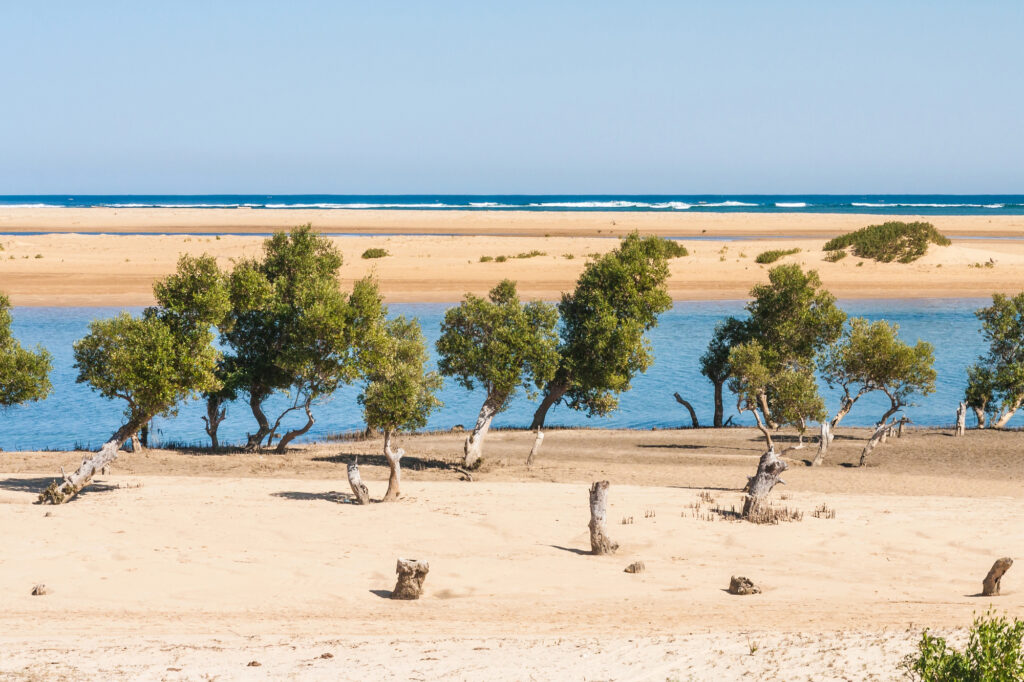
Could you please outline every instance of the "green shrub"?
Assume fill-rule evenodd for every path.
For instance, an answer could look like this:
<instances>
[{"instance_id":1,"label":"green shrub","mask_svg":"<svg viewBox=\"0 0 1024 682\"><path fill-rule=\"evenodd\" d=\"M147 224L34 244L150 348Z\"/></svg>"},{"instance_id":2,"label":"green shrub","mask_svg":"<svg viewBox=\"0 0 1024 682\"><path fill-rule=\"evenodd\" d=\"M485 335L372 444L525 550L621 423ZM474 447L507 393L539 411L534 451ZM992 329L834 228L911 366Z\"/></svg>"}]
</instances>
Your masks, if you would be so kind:
<instances>
[{"instance_id":1,"label":"green shrub","mask_svg":"<svg viewBox=\"0 0 1024 682\"><path fill-rule=\"evenodd\" d=\"M567 254L563 254L563 258L569 260L575 259L575 255L571 253L565 253Z\"/></svg>"},{"instance_id":2,"label":"green shrub","mask_svg":"<svg viewBox=\"0 0 1024 682\"><path fill-rule=\"evenodd\" d=\"M520 259L525 259L542 256L546 256L546 253L538 250L531 250L533 251L520 253L514 257Z\"/></svg>"},{"instance_id":3,"label":"green shrub","mask_svg":"<svg viewBox=\"0 0 1024 682\"><path fill-rule=\"evenodd\" d=\"M828 262L836 262L846 257L849 254L844 250L835 250L827 253L824 260Z\"/></svg>"},{"instance_id":4,"label":"green shrub","mask_svg":"<svg viewBox=\"0 0 1024 682\"><path fill-rule=\"evenodd\" d=\"M911 679L927 682L1007 682L1024 679L1024 649L1021 644L1024 637L1024 621L1014 619L1012 623L1004 617L995 617L990 610L985 615L974 620L965 650L961 652L951 648L943 638L931 636L926 629L919 643L917 655L911 654L902 662L902 667Z\"/></svg>"},{"instance_id":5,"label":"green shrub","mask_svg":"<svg viewBox=\"0 0 1024 682\"><path fill-rule=\"evenodd\" d=\"M664 255L668 259L688 256L689 253L685 246L669 239L662 239L660 243L662 247Z\"/></svg>"},{"instance_id":6,"label":"green shrub","mask_svg":"<svg viewBox=\"0 0 1024 682\"><path fill-rule=\"evenodd\" d=\"M762 264L768 264L773 263L785 256L792 255L800 252L800 248L791 248L793 249L779 250L771 250L760 253L755 259L755 262Z\"/></svg>"},{"instance_id":7,"label":"green shrub","mask_svg":"<svg viewBox=\"0 0 1024 682\"><path fill-rule=\"evenodd\" d=\"M390 255L386 249L380 248L371 248L364 251L361 256L364 259L371 259L382 258Z\"/></svg>"},{"instance_id":8,"label":"green shrub","mask_svg":"<svg viewBox=\"0 0 1024 682\"><path fill-rule=\"evenodd\" d=\"M494 261L494 257L485 255L480 257L479 262L483 263L488 262Z\"/></svg>"},{"instance_id":9,"label":"green shrub","mask_svg":"<svg viewBox=\"0 0 1024 682\"><path fill-rule=\"evenodd\" d=\"M923 222L906 223L897 221L892 221L879 225L872 225L835 238L826 243L823 247L825 251L837 251L851 247L854 255L882 262L898 261L902 263L908 263L918 259L926 253L930 242L945 247L951 244L949 239L937 231L933 225Z\"/></svg>"},{"instance_id":10,"label":"green shrub","mask_svg":"<svg viewBox=\"0 0 1024 682\"><path fill-rule=\"evenodd\" d=\"M495 258L494 261L500 263L506 262L508 259L508 257L504 255L500 255Z\"/></svg>"}]
</instances>

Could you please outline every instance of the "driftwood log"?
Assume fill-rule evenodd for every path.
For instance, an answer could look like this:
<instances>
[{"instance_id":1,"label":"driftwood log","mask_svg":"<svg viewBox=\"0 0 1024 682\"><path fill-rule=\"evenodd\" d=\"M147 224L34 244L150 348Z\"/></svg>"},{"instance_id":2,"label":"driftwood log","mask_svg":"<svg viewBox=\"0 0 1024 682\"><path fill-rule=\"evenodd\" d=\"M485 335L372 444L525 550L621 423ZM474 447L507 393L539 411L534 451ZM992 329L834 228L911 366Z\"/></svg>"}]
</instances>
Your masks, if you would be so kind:
<instances>
[{"instance_id":1,"label":"driftwood log","mask_svg":"<svg viewBox=\"0 0 1024 682\"><path fill-rule=\"evenodd\" d=\"M965 426L967 407L965 402L960 402L957 409L956 414L955 436L959 437L965 435Z\"/></svg>"},{"instance_id":2,"label":"driftwood log","mask_svg":"<svg viewBox=\"0 0 1024 682\"><path fill-rule=\"evenodd\" d=\"M729 593L735 595L744 595L757 594L761 593L761 589L757 586L748 578L741 576L732 576L728 590Z\"/></svg>"},{"instance_id":3,"label":"driftwood log","mask_svg":"<svg viewBox=\"0 0 1024 682\"><path fill-rule=\"evenodd\" d=\"M349 482L357 503L363 505L369 504L370 500L367 486L361 480L357 462L353 461L347 464L347 474Z\"/></svg>"},{"instance_id":4,"label":"driftwood log","mask_svg":"<svg viewBox=\"0 0 1024 682\"><path fill-rule=\"evenodd\" d=\"M742 515L746 519L753 513L759 510L763 504L765 499L777 483L784 483L780 476L789 466L776 453L773 448L761 455L756 474L748 479Z\"/></svg>"},{"instance_id":5,"label":"driftwood log","mask_svg":"<svg viewBox=\"0 0 1024 682\"><path fill-rule=\"evenodd\" d=\"M593 482L589 492L589 498L591 518L589 525L592 554L601 555L614 553L618 548L618 543L610 539L606 532L607 503L609 482L605 481Z\"/></svg>"},{"instance_id":6,"label":"driftwood log","mask_svg":"<svg viewBox=\"0 0 1024 682\"><path fill-rule=\"evenodd\" d=\"M526 462L527 466L532 466L541 447L544 438L544 434L541 428L537 428L534 442Z\"/></svg>"},{"instance_id":7,"label":"driftwood log","mask_svg":"<svg viewBox=\"0 0 1024 682\"><path fill-rule=\"evenodd\" d=\"M423 591L423 584L426 576L429 571L429 564L425 561L398 558L396 567L397 577L396 585L391 595L391 599L412 600L419 599Z\"/></svg>"},{"instance_id":8,"label":"driftwood log","mask_svg":"<svg viewBox=\"0 0 1024 682\"><path fill-rule=\"evenodd\" d=\"M674 392L674 396L675 400L688 410L691 420L693 429L699 428L699 422L695 411L693 407L689 402L682 398L678 392Z\"/></svg>"},{"instance_id":9,"label":"driftwood log","mask_svg":"<svg viewBox=\"0 0 1024 682\"><path fill-rule=\"evenodd\" d=\"M1001 580L1003 576L1013 563L1013 559L1009 557L1003 557L996 561L983 581L982 596L995 596L1000 594L1001 584Z\"/></svg>"},{"instance_id":10,"label":"driftwood log","mask_svg":"<svg viewBox=\"0 0 1024 682\"><path fill-rule=\"evenodd\" d=\"M124 440L110 440L100 450L91 457L83 460L78 470L70 474L65 473L61 468L62 480L53 482L39 494L38 502L44 504L61 504L70 500L98 474L117 458L121 444Z\"/></svg>"}]
</instances>

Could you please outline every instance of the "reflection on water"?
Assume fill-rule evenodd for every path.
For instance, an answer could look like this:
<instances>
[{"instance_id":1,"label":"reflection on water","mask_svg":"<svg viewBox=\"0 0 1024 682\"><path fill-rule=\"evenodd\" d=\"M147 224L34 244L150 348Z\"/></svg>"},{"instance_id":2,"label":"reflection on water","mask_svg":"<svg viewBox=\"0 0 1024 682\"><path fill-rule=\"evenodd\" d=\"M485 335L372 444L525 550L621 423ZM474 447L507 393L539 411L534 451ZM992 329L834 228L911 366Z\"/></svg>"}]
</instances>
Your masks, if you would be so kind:
<instances>
[{"instance_id":1,"label":"reflection on water","mask_svg":"<svg viewBox=\"0 0 1024 682\"><path fill-rule=\"evenodd\" d=\"M54 356L53 393L45 402L12 408L4 414L0 445L4 450L65 449L78 444L97 448L121 422L123 405L102 399L83 384L76 384L70 345L85 334L90 320L115 314L118 308L69 308L21 307L14 310L14 333L25 345L45 345ZM549 414L548 425L576 425L612 428L668 428L690 424L686 411L673 400L675 390L693 403L702 422L712 418L711 385L699 374L698 363L716 324L724 316L742 314L742 301L715 302L677 302L651 333L656 362L646 375L637 378L631 391L621 397L620 410L606 418L591 419L558 405ZM973 311L987 302L983 299L841 301L848 314L898 322L904 341L929 340L936 348L937 391L906 411L917 425L952 424L957 401L962 398L966 368L980 351L980 337ZM348 386L314 409L317 422L305 439L322 439L326 434L362 428L362 418L356 399L360 387ZM470 393L447 380L441 396L446 405L431 418L428 428L448 428L455 424L472 425L484 396ZM183 405L175 418L157 418L155 440L207 444L201 418L203 406L195 402ZM419 317L432 351L447 304L403 304L390 306L392 313ZM241 402L228 406L228 417L220 429L222 443L240 442L255 425L247 406ZM889 403L884 396L870 395L861 399L843 424L870 425L880 417ZM496 418L495 426L528 426L535 405L520 394L507 411ZM826 390L827 408L833 412L838 404L838 393ZM283 408L287 399L280 395L270 401L267 408ZM734 401L727 395L727 414L734 412ZM1024 424L1024 418L1017 416L1009 425ZM742 424L753 422L745 417L735 420Z\"/></svg>"}]
</instances>

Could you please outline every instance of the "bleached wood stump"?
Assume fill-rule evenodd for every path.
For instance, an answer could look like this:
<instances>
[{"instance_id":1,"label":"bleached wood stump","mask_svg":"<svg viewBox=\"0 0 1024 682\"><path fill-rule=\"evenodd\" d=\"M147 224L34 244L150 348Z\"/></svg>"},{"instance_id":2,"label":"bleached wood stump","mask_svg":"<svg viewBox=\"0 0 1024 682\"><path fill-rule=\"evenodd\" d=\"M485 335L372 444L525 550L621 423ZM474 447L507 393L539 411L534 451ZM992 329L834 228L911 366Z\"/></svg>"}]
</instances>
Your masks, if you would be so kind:
<instances>
[{"instance_id":1,"label":"bleached wood stump","mask_svg":"<svg viewBox=\"0 0 1024 682\"><path fill-rule=\"evenodd\" d=\"M429 564L425 561L403 559L399 558L396 565L397 579L396 585L391 595L391 599L412 600L419 599L422 594L424 581L429 569Z\"/></svg>"},{"instance_id":2,"label":"bleached wood stump","mask_svg":"<svg viewBox=\"0 0 1024 682\"><path fill-rule=\"evenodd\" d=\"M982 596L995 596L1000 594L1001 583L1001 579L1006 572L1013 564L1013 559L1009 557L1003 557L996 561L983 581Z\"/></svg>"},{"instance_id":3,"label":"bleached wood stump","mask_svg":"<svg viewBox=\"0 0 1024 682\"><path fill-rule=\"evenodd\" d=\"M369 504L370 500L367 486L362 482L357 463L353 461L347 465L347 474L350 485L358 504L364 505Z\"/></svg>"},{"instance_id":4,"label":"bleached wood stump","mask_svg":"<svg viewBox=\"0 0 1024 682\"><path fill-rule=\"evenodd\" d=\"M741 576L732 576L728 590L729 593L735 595L744 595L757 594L761 593L761 589L757 586L748 578Z\"/></svg>"},{"instance_id":5,"label":"bleached wood stump","mask_svg":"<svg viewBox=\"0 0 1024 682\"><path fill-rule=\"evenodd\" d=\"M747 518L761 507L765 499L774 487L780 482L784 483L781 479L781 475L788 467L785 461L779 458L774 449L770 449L761 456L756 474L748 479L747 489L742 516Z\"/></svg>"},{"instance_id":6,"label":"bleached wood stump","mask_svg":"<svg viewBox=\"0 0 1024 682\"><path fill-rule=\"evenodd\" d=\"M606 531L607 502L609 482L605 481L593 482L589 492L589 497L591 517L589 524L590 536L592 551L593 555L601 555L614 553L618 548L618 544L609 538Z\"/></svg>"},{"instance_id":7,"label":"bleached wood stump","mask_svg":"<svg viewBox=\"0 0 1024 682\"><path fill-rule=\"evenodd\" d=\"M536 431L535 439L532 447L526 462L527 466L532 466L541 447L544 437L544 433L539 427Z\"/></svg>"},{"instance_id":8,"label":"bleached wood stump","mask_svg":"<svg viewBox=\"0 0 1024 682\"><path fill-rule=\"evenodd\" d=\"M965 435L965 424L967 408L965 402L960 402L957 409L956 414L955 436L959 437Z\"/></svg>"}]
</instances>

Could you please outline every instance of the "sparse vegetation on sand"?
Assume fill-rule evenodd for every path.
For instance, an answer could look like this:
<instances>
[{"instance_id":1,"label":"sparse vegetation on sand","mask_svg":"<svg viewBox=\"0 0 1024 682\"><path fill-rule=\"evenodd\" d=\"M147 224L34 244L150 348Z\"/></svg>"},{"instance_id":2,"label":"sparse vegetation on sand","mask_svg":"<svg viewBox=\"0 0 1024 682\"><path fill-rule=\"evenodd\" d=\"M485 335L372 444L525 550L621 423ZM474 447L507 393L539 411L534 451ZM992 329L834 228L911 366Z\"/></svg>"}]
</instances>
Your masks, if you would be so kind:
<instances>
[{"instance_id":1,"label":"sparse vegetation on sand","mask_svg":"<svg viewBox=\"0 0 1024 682\"><path fill-rule=\"evenodd\" d=\"M840 251L852 246L852 253L859 257L884 262L897 261L901 263L913 262L926 254L929 245L950 246L950 240L936 230L932 224L924 222L907 223L898 221L891 221L878 225L872 225L835 238L827 242L823 247L824 251L833 252Z\"/></svg>"},{"instance_id":2,"label":"sparse vegetation on sand","mask_svg":"<svg viewBox=\"0 0 1024 682\"><path fill-rule=\"evenodd\" d=\"M793 255L800 252L800 248L790 248L792 249L778 250L769 250L761 253L755 258L755 262L762 264L768 264L773 263L788 255Z\"/></svg>"},{"instance_id":3,"label":"sparse vegetation on sand","mask_svg":"<svg viewBox=\"0 0 1024 682\"><path fill-rule=\"evenodd\" d=\"M944 638L932 635L926 629L918 643L918 652L909 656L903 661L903 668L910 678L922 682L995 682L1024 680L1024 621L994 615L990 609L984 616L976 618L970 630L968 643L962 652L950 647Z\"/></svg>"},{"instance_id":4,"label":"sparse vegetation on sand","mask_svg":"<svg viewBox=\"0 0 1024 682\"><path fill-rule=\"evenodd\" d=\"M374 259L386 257L390 255L388 251L383 248L376 247L367 249L362 253L361 258L364 259Z\"/></svg>"}]
</instances>

